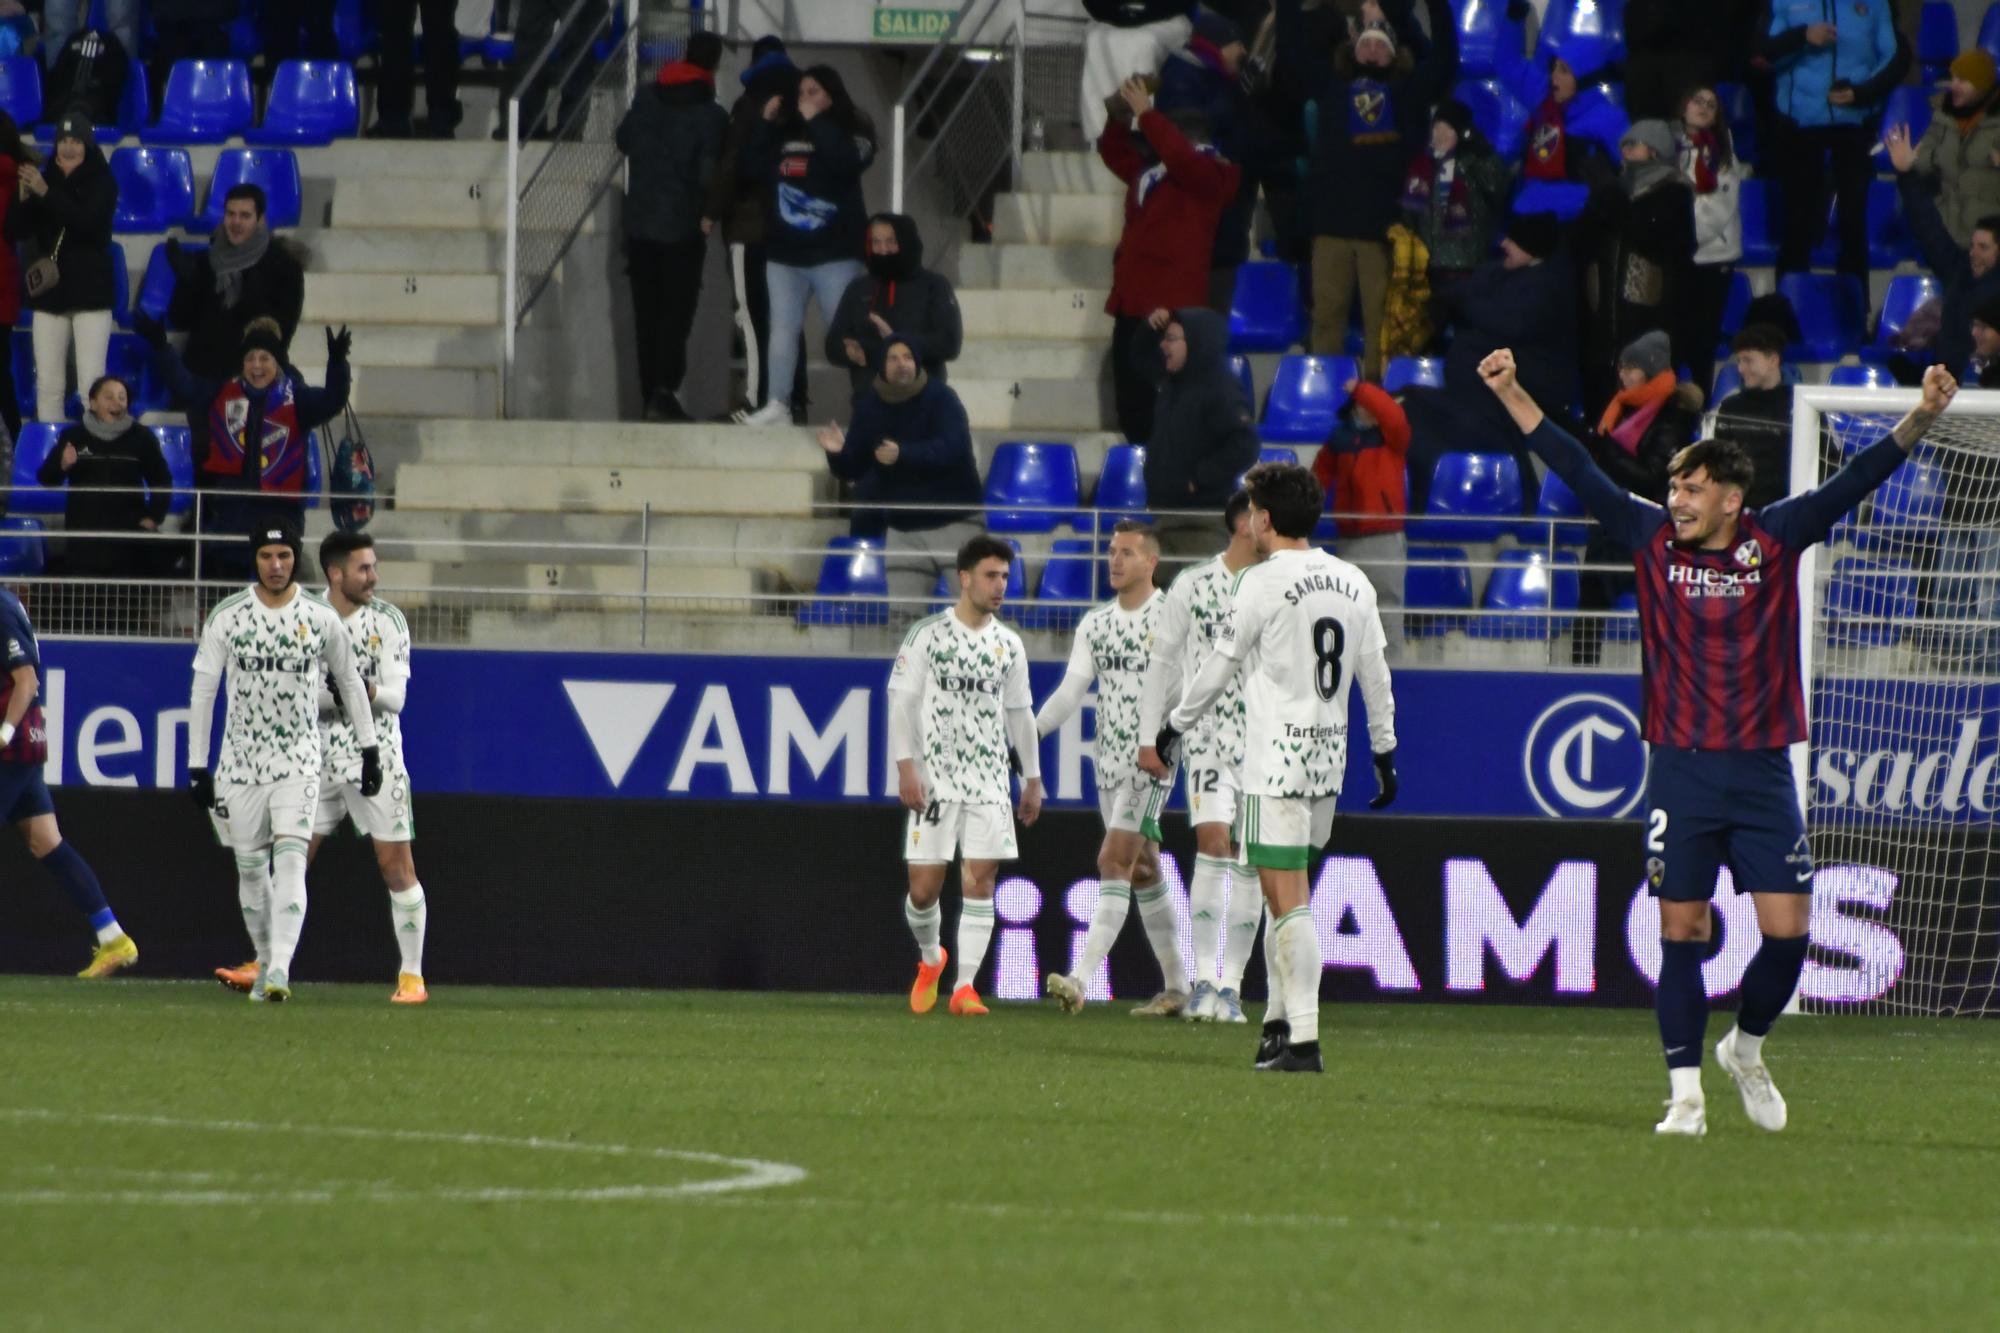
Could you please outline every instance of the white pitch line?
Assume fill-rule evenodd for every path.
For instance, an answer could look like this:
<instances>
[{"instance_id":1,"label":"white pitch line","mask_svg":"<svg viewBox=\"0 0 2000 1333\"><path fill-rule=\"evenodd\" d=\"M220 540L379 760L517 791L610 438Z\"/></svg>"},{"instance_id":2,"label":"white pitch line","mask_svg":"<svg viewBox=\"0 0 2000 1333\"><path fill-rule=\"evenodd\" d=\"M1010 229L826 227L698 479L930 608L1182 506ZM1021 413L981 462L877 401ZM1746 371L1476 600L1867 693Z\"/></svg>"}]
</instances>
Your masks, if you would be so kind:
<instances>
[{"instance_id":1,"label":"white pitch line","mask_svg":"<svg viewBox=\"0 0 2000 1333\"><path fill-rule=\"evenodd\" d=\"M795 1184L807 1178L806 1169L791 1164L691 1150L410 1129L320 1125L240 1120L200 1120L136 1114L73 1112L31 1108L0 1108L0 1120L100 1124L201 1132L315 1135L376 1141L396 1141L686 1163L725 1168L737 1174L668 1185L622 1185L587 1188L443 1187L416 1190L368 1185L357 1188L302 1187L271 1190L226 1189L153 1191L132 1189L77 1191L51 1189L0 1191L0 1204L160 1204L178 1206L236 1206L261 1203L402 1202L425 1201L492 1203L531 1202L622 1202L706 1198Z\"/></svg>"}]
</instances>

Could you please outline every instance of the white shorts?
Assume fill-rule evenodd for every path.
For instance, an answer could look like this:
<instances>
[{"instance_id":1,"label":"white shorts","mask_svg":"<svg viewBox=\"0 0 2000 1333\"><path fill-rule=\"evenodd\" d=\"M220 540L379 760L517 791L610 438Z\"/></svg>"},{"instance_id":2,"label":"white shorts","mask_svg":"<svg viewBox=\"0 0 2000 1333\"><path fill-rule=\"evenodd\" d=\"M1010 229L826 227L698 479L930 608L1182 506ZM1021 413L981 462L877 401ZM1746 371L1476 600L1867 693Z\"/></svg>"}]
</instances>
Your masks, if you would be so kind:
<instances>
[{"instance_id":1,"label":"white shorts","mask_svg":"<svg viewBox=\"0 0 2000 1333\"><path fill-rule=\"evenodd\" d=\"M949 864L958 854L968 861L1009 860L1017 858L1014 810L1005 803L932 802L923 812L909 812L906 821L905 861L915 863Z\"/></svg>"},{"instance_id":2,"label":"white shorts","mask_svg":"<svg viewBox=\"0 0 2000 1333\"><path fill-rule=\"evenodd\" d=\"M1240 803L1239 780L1235 769L1206 755L1191 755L1184 761L1183 770L1186 775L1190 825L1214 823L1234 824Z\"/></svg>"},{"instance_id":3,"label":"white shorts","mask_svg":"<svg viewBox=\"0 0 2000 1333\"><path fill-rule=\"evenodd\" d=\"M1098 796L1102 821L1107 832L1116 831L1140 832L1148 841L1161 842L1159 820L1171 790L1171 784L1160 784L1141 773L1122 784L1099 788Z\"/></svg>"},{"instance_id":4,"label":"white shorts","mask_svg":"<svg viewBox=\"0 0 2000 1333\"><path fill-rule=\"evenodd\" d=\"M363 797L358 784L323 779L314 827L315 835L327 836L337 831L344 817L350 818L358 832L378 842L408 842L414 840L414 821L409 778L403 773L386 774L381 789L374 797Z\"/></svg>"},{"instance_id":5,"label":"white shorts","mask_svg":"<svg viewBox=\"0 0 2000 1333\"><path fill-rule=\"evenodd\" d=\"M1245 861L1252 867L1288 870L1309 870L1312 853L1322 847L1331 835L1337 797L1289 798L1247 795L1241 799L1242 811L1237 832Z\"/></svg>"},{"instance_id":6,"label":"white shorts","mask_svg":"<svg viewBox=\"0 0 2000 1333\"><path fill-rule=\"evenodd\" d=\"M216 836L223 844L239 851L253 851L270 847L276 837L292 837L308 841L313 831L320 786L319 777L297 777L274 783L250 785L217 784L216 801L210 812Z\"/></svg>"}]
</instances>

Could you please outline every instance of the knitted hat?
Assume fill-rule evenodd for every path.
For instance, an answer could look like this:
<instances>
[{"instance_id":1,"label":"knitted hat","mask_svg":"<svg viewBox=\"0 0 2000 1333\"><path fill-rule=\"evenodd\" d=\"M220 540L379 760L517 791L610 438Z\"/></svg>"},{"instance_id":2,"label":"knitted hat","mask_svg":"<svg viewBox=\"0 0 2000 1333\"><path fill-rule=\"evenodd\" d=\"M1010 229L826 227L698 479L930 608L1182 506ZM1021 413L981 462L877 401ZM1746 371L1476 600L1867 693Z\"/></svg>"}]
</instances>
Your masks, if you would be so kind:
<instances>
[{"instance_id":1,"label":"knitted hat","mask_svg":"<svg viewBox=\"0 0 2000 1333\"><path fill-rule=\"evenodd\" d=\"M1640 336L1625 347L1620 354L1617 363L1620 368L1629 366L1639 370L1650 379L1668 370L1671 365L1671 349L1668 337L1664 331L1655 330Z\"/></svg>"},{"instance_id":2,"label":"knitted hat","mask_svg":"<svg viewBox=\"0 0 2000 1333\"><path fill-rule=\"evenodd\" d=\"M87 147L95 146L96 142L94 126L87 115L74 112L63 117L58 126L57 139L70 138L79 140Z\"/></svg>"},{"instance_id":3,"label":"knitted hat","mask_svg":"<svg viewBox=\"0 0 2000 1333\"><path fill-rule=\"evenodd\" d=\"M1671 129L1663 119L1646 119L1633 123L1619 140L1621 149L1631 143L1640 143L1650 148L1656 161L1673 162L1676 157Z\"/></svg>"},{"instance_id":4,"label":"knitted hat","mask_svg":"<svg viewBox=\"0 0 2000 1333\"><path fill-rule=\"evenodd\" d=\"M1983 49L1975 47L1962 52L1950 62L1949 70L1953 78L1963 80L1972 86L1977 96L1983 97L1994 88L1996 81L1996 65L1993 56Z\"/></svg>"},{"instance_id":5,"label":"knitted hat","mask_svg":"<svg viewBox=\"0 0 2000 1333\"><path fill-rule=\"evenodd\" d=\"M1380 42L1386 46L1392 58L1399 46L1393 29L1384 21L1378 20L1370 22L1363 26L1354 39L1355 50L1358 54L1362 47L1371 42Z\"/></svg>"},{"instance_id":6,"label":"knitted hat","mask_svg":"<svg viewBox=\"0 0 2000 1333\"><path fill-rule=\"evenodd\" d=\"M247 357L252 351L263 350L282 362L284 349L281 330L274 320L265 318L251 320L246 327L240 344L239 357Z\"/></svg>"},{"instance_id":7,"label":"knitted hat","mask_svg":"<svg viewBox=\"0 0 2000 1333\"><path fill-rule=\"evenodd\" d=\"M1547 260L1553 256L1560 242L1560 221L1554 212L1532 212L1513 216L1508 223L1505 236L1522 250L1538 259Z\"/></svg>"}]
</instances>

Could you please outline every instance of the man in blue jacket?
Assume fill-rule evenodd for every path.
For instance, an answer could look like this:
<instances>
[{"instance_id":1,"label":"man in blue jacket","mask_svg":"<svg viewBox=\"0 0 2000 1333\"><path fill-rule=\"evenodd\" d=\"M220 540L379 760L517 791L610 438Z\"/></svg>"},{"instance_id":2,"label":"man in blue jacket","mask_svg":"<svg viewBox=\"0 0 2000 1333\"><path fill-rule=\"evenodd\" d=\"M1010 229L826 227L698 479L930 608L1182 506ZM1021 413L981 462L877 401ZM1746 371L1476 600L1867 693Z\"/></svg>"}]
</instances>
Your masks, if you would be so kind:
<instances>
[{"instance_id":1,"label":"man in blue jacket","mask_svg":"<svg viewBox=\"0 0 2000 1333\"><path fill-rule=\"evenodd\" d=\"M1776 265L1779 274L1808 270L1811 251L1824 233L1826 160L1830 154L1837 200L1838 270L1868 283L1866 205L1881 104L1907 71L1910 53L1897 34L1892 0L1773 0L1756 57L1773 71L1777 142L1768 157L1774 164L1783 223Z\"/></svg>"},{"instance_id":2,"label":"man in blue jacket","mask_svg":"<svg viewBox=\"0 0 2000 1333\"><path fill-rule=\"evenodd\" d=\"M899 615L919 614L921 600L930 594L941 571L955 569L958 548L984 528L978 520L983 494L967 413L954 390L922 369L922 348L914 335L896 332L885 340L882 372L870 389L856 398L851 425L846 433L831 423L817 436L835 476L853 484L857 502L885 506L884 510L858 510L853 527L856 536L887 533L886 576Z\"/></svg>"}]
</instances>

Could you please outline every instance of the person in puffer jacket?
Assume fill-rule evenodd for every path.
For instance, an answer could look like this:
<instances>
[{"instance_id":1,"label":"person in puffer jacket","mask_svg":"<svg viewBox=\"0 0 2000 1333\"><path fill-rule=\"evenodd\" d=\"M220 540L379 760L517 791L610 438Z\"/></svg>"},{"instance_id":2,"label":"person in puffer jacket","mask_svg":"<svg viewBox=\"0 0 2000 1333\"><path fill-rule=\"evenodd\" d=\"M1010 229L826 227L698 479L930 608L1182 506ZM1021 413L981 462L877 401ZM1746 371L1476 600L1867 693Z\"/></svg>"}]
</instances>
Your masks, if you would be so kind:
<instances>
[{"instance_id":1,"label":"person in puffer jacket","mask_svg":"<svg viewBox=\"0 0 2000 1333\"><path fill-rule=\"evenodd\" d=\"M886 341L896 333L912 335L923 350L923 368L934 382L946 382L946 364L959 356L963 343L962 317L952 284L943 275L923 267L924 247L915 219L903 214L879 213L870 218L865 273L853 279L826 327L825 354L832 364L849 372L855 400L867 392L882 371Z\"/></svg>"},{"instance_id":2,"label":"person in puffer jacket","mask_svg":"<svg viewBox=\"0 0 2000 1333\"><path fill-rule=\"evenodd\" d=\"M1693 370L1693 381L1707 398L1713 387L1714 361L1735 268L1743 253L1743 231L1740 213L1740 184L1747 172L1735 154L1730 128L1720 111L1720 99L1712 85L1689 89L1681 99L1680 118L1671 126L1680 172L1693 185L1696 246L1689 290L1682 304L1683 335L1674 341Z\"/></svg>"},{"instance_id":3,"label":"person in puffer jacket","mask_svg":"<svg viewBox=\"0 0 2000 1333\"><path fill-rule=\"evenodd\" d=\"M1936 185L1936 202L1947 231L1958 246L1969 246L1978 220L2000 212L2000 113L2000 88L1996 88L1996 67L1993 55L1976 48L1962 52L1951 62L1949 85L1936 98L1936 115L1916 147L1915 174Z\"/></svg>"},{"instance_id":4,"label":"person in puffer jacket","mask_svg":"<svg viewBox=\"0 0 2000 1333\"><path fill-rule=\"evenodd\" d=\"M1400 404L1379 385L1357 381L1349 384L1339 421L1313 460L1313 470L1327 497L1326 512L1349 516L1336 519L1340 556L1358 566L1376 590L1381 606L1401 607L1406 556L1404 516L1408 513L1407 460L1411 438L1411 426Z\"/></svg>"}]
</instances>

